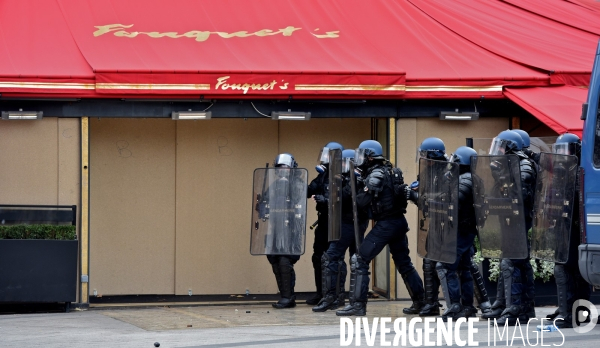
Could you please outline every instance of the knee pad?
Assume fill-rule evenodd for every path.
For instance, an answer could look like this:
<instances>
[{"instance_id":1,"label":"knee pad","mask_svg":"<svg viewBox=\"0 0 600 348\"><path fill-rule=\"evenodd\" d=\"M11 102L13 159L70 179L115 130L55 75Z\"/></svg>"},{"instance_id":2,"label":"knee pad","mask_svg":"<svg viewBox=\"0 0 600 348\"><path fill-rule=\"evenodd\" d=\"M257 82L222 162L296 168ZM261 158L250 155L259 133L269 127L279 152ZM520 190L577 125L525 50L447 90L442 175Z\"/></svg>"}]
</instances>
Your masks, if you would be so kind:
<instances>
[{"instance_id":1,"label":"knee pad","mask_svg":"<svg viewBox=\"0 0 600 348\"><path fill-rule=\"evenodd\" d=\"M433 272L435 267L436 267L435 262L424 258L423 261L423 271L426 272Z\"/></svg>"},{"instance_id":2,"label":"knee pad","mask_svg":"<svg viewBox=\"0 0 600 348\"><path fill-rule=\"evenodd\" d=\"M436 271L440 280L442 280L445 278L446 278L447 273L447 269L445 267L441 262L437 262L435 268Z\"/></svg>"},{"instance_id":3,"label":"knee pad","mask_svg":"<svg viewBox=\"0 0 600 348\"><path fill-rule=\"evenodd\" d=\"M351 270L352 272L363 273L367 273L368 275L368 265L364 260L359 254L354 254L351 259Z\"/></svg>"}]
</instances>

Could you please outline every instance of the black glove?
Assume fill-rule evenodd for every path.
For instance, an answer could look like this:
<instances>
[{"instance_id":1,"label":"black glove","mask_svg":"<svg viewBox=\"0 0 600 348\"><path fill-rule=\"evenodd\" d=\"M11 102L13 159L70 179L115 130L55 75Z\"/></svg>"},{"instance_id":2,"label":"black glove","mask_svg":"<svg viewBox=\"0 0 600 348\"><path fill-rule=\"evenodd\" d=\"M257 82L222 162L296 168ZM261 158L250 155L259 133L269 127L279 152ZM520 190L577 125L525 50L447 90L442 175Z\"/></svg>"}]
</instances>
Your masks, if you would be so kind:
<instances>
[{"instance_id":1,"label":"black glove","mask_svg":"<svg viewBox=\"0 0 600 348\"><path fill-rule=\"evenodd\" d=\"M416 191L410 188L409 186L405 185L404 186L404 190L406 195L406 199L409 201L410 201L415 204L417 204L418 198L418 191Z\"/></svg>"},{"instance_id":2,"label":"black glove","mask_svg":"<svg viewBox=\"0 0 600 348\"><path fill-rule=\"evenodd\" d=\"M314 195L313 198L317 203L327 203L327 199L322 195Z\"/></svg>"}]
</instances>

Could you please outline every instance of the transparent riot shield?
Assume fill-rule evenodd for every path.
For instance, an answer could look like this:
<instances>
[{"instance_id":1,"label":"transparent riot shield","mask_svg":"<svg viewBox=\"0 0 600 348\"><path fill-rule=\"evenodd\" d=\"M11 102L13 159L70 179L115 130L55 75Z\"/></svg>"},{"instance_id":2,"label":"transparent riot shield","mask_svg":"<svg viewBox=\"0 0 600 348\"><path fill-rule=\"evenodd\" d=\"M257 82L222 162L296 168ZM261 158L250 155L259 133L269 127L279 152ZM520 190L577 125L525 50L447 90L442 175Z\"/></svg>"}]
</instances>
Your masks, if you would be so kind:
<instances>
[{"instance_id":1,"label":"transparent riot shield","mask_svg":"<svg viewBox=\"0 0 600 348\"><path fill-rule=\"evenodd\" d=\"M343 183L342 172L342 151L339 149L329 150L329 192L328 215L328 237L329 241L336 241L340 239L341 233L342 211L342 187Z\"/></svg>"},{"instance_id":2,"label":"transparent riot shield","mask_svg":"<svg viewBox=\"0 0 600 348\"><path fill-rule=\"evenodd\" d=\"M354 234L355 238L356 250L360 250L360 246L361 246L359 230L358 215L357 200L356 177L354 163L353 161L350 161L350 171L349 169L352 200L353 218Z\"/></svg>"},{"instance_id":3,"label":"transparent riot shield","mask_svg":"<svg viewBox=\"0 0 600 348\"><path fill-rule=\"evenodd\" d=\"M542 153L540 157L539 170L537 178L534 208L534 216L531 240L531 251L532 257L543 260L560 263L565 263L568 258L570 237L573 214L573 208L578 167L577 157L573 156L548 153Z\"/></svg>"},{"instance_id":4,"label":"transparent riot shield","mask_svg":"<svg viewBox=\"0 0 600 348\"><path fill-rule=\"evenodd\" d=\"M432 260L447 263L454 263L456 259L457 243L458 199L459 164L420 158L419 163L418 237L417 250L419 256Z\"/></svg>"},{"instance_id":5,"label":"transparent riot shield","mask_svg":"<svg viewBox=\"0 0 600 348\"><path fill-rule=\"evenodd\" d=\"M259 168L254 170L253 185L253 202L250 251L251 255L303 255L305 248L306 222L307 185L308 171L303 168Z\"/></svg>"},{"instance_id":6,"label":"transparent riot shield","mask_svg":"<svg viewBox=\"0 0 600 348\"><path fill-rule=\"evenodd\" d=\"M472 158L471 167L473 181L474 203L481 253L484 258L499 258L524 259L528 257L527 236L521 187L519 158L515 155L502 155L500 156L478 156Z\"/></svg>"}]
</instances>

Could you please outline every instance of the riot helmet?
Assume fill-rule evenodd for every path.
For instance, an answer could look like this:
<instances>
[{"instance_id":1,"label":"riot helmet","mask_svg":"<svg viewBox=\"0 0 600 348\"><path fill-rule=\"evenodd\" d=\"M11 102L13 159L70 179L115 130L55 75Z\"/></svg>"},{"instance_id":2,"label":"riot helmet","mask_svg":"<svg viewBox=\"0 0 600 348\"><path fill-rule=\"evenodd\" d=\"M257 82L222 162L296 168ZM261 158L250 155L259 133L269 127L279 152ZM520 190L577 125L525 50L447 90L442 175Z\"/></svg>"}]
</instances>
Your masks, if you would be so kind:
<instances>
[{"instance_id":1,"label":"riot helmet","mask_svg":"<svg viewBox=\"0 0 600 348\"><path fill-rule=\"evenodd\" d=\"M298 165L294 158L292 154L288 153L284 153L277 155L274 161L274 167L295 168L298 166Z\"/></svg>"},{"instance_id":2,"label":"riot helmet","mask_svg":"<svg viewBox=\"0 0 600 348\"><path fill-rule=\"evenodd\" d=\"M347 149L342 151L342 173L349 173L350 169L350 161L353 161L355 156L355 150L351 149Z\"/></svg>"},{"instance_id":3,"label":"riot helmet","mask_svg":"<svg viewBox=\"0 0 600 348\"><path fill-rule=\"evenodd\" d=\"M359 146L356 150L354 159L355 165L359 167L363 167L368 165L371 159L384 159L383 155L383 151L382 147L380 143L374 140L364 140Z\"/></svg>"},{"instance_id":4,"label":"riot helmet","mask_svg":"<svg viewBox=\"0 0 600 348\"><path fill-rule=\"evenodd\" d=\"M523 146L523 140L519 134L510 130L506 130L499 133L492 141L489 152L490 155L495 155L516 154L522 150Z\"/></svg>"},{"instance_id":5,"label":"riot helmet","mask_svg":"<svg viewBox=\"0 0 600 348\"><path fill-rule=\"evenodd\" d=\"M518 133L521 137L523 141L523 148L529 148L530 146L530 138L529 134L525 131L520 129L514 129L511 131Z\"/></svg>"},{"instance_id":6,"label":"riot helmet","mask_svg":"<svg viewBox=\"0 0 600 348\"><path fill-rule=\"evenodd\" d=\"M568 155L572 155L580 157L581 146L581 142L580 138L576 135L571 133L564 133L558 137L556 141L552 146L552 152L556 154Z\"/></svg>"},{"instance_id":7,"label":"riot helmet","mask_svg":"<svg viewBox=\"0 0 600 348\"><path fill-rule=\"evenodd\" d=\"M459 164L461 174L470 171L471 157L477 156L477 151L469 147L465 146L460 146L462 147L457 148L450 158L450 162Z\"/></svg>"},{"instance_id":8,"label":"riot helmet","mask_svg":"<svg viewBox=\"0 0 600 348\"><path fill-rule=\"evenodd\" d=\"M324 173L327 169L327 164L328 166L330 160L329 157L329 152L330 150L339 149L343 151L344 147L340 144L336 142L329 142L322 148L319 154L318 159L319 164L316 167L317 172L322 173Z\"/></svg>"},{"instance_id":9,"label":"riot helmet","mask_svg":"<svg viewBox=\"0 0 600 348\"><path fill-rule=\"evenodd\" d=\"M445 147L444 143L440 138L434 137L430 137L423 140L417 151L417 161L421 158L443 161L447 160L445 151Z\"/></svg>"}]
</instances>

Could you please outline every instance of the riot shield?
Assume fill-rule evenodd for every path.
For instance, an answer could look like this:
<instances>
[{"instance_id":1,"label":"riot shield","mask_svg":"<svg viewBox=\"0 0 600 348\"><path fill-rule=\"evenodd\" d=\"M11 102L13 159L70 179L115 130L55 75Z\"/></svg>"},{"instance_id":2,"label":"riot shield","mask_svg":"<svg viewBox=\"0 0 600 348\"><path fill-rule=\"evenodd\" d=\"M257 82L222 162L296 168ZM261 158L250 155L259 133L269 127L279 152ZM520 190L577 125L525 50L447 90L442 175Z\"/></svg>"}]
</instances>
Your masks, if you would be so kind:
<instances>
[{"instance_id":1,"label":"riot shield","mask_svg":"<svg viewBox=\"0 0 600 348\"><path fill-rule=\"evenodd\" d=\"M305 249L307 188L308 171L303 168L259 168L254 170L253 183L253 204L250 249L251 255L302 255Z\"/></svg>"},{"instance_id":2,"label":"riot shield","mask_svg":"<svg viewBox=\"0 0 600 348\"><path fill-rule=\"evenodd\" d=\"M360 242L360 238L358 218L357 197L356 180L354 162L350 160L350 171L349 169L352 200L353 218L354 233L355 237L356 251L360 250L361 243Z\"/></svg>"},{"instance_id":3,"label":"riot shield","mask_svg":"<svg viewBox=\"0 0 600 348\"><path fill-rule=\"evenodd\" d=\"M502 155L498 156L479 156L471 158L471 169L473 181L474 205L477 222L481 253L484 258L497 258L524 259L528 257L527 236L521 187L519 158L515 155Z\"/></svg>"},{"instance_id":4,"label":"riot shield","mask_svg":"<svg viewBox=\"0 0 600 348\"><path fill-rule=\"evenodd\" d=\"M419 163L418 237L417 250L419 256L432 260L447 263L452 263L456 261L458 221L458 190L459 164L420 158Z\"/></svg>"},{"instance_id":5,"label":"riot shield","mask_svg":"<svg viewBox=\"0 0 600 348\"><path fill-rule=\"evenodd\" d=\"M342 187L343 183L342 172L342 151L339 149L329 150L329 192L328 215L328 238L330 242L339 240L341 235L342 209Z\"/></svg>"},{"instance_id":6,"label":"riot shield","mask_svg":"<svg viewBox=\"0 0 600 348\"><path fill-rule=\"evenodd\" d=\"M578 166L577 156L562 155L549 153L541 153L535 194L533 227L531 238L531 251L532 257L543 260L560 263L565 263L568 259L570 236L573 214L573 208Z\"/></svg>"}]
</instances>

